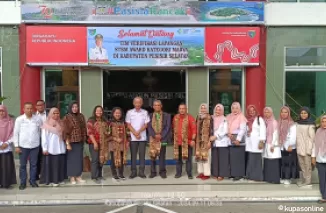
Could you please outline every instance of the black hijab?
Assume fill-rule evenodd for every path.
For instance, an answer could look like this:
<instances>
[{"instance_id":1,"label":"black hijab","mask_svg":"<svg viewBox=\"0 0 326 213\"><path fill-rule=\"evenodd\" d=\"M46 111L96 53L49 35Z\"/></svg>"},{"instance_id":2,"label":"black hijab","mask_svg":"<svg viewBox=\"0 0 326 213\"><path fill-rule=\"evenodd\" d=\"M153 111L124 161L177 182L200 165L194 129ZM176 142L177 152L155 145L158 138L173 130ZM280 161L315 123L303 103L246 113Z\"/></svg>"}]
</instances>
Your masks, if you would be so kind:
<instances>
[{"instance_id":1,"label":"black hijab","mask_svg":"<svg viewBox=\"0 0 326 213\"><path fill-rule=\"evenodd\" d=\"M302 107L299 112L299 118L297 122L298 124L305 125L315 125L315 121L312 119L310 109L307 107ZM301 112L304 111L308 113L308 118L306 119L302 119L301 116Z\"/></svg>"},{"instance_id":2,"label":"black hijab","mask_svg":"<svg viewBox=\"0 0 326 213\"><path fill-rule=\"evenodd\" d=\"M124 114L122 108L118 107L114 107L111 112L111 122L124 122ZM121 118L118 120L114 118L114 114L116 110L120 110L121 114Z\"/></svg>"},{"instance_id":3,"label":"black hijab","mask_svg":"<svg viewBox=\"0 0 326 213\"><path fill-rule=\"evenodd\" d=\"M68 114L77 115L79 114L79 105L77 101L73 101L75 102L71 102L69 105L68 112ZM73 113L72 108L74 104L75 106L75 103L78 107L78 112L77 113Z\"/></svg>"}]
</instances>

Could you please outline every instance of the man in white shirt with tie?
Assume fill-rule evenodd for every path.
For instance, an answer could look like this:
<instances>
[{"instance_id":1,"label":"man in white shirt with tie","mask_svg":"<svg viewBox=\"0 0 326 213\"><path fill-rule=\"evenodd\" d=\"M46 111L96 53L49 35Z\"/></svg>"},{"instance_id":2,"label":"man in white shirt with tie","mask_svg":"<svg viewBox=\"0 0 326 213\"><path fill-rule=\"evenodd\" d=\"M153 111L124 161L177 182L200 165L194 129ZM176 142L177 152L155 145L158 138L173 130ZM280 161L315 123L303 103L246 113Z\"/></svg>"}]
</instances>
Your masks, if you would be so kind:
<instances>
[{"instance_id":1,"label":"man in white shirt with tie","mask_svg":"<svg viewBox=\"0 0 326 213\"><path fill-rule=\"evenodd\" d=\"M43 122L45 122L47 117L45 109L45 104L44 100L40 100L36 101L36 114L40 119ZM36 180L39 180L40 178L42 164L43 154L42 147L40 143L40 147L38 156L37 173Z\"/></svg>"},{"instance_id":2,"label":"man in white shirt with tie","mask_svg":"<svg viewBox=\"0 0 326 213\"><path fill-rule=\"evenodd\" d=\"M27 101L24 105L24 114L17 117L14 128L14 139L15 151L19 154L20 164L19 174L20 178L20 184L19 189L22 190L26 189L27 175L26 167L28 159L30 163L30 183L32 187L38 187L38 184L36 183L37 169L38 155L39 151L41 130L42 122L37 115L33 115L33 104Z\"/></svg>"},{"instance_id":3,"label":"man in white shirt with tie","mask_svg":"<svg viewBox=\"0 0 326 213\"><path fill-rule=\"evenodd\" d=\"M103 48L103 37L101 34L97 34L95 37L95 47L89 49L89 62L92 63L96 64L98 63L100 64L109 63L108 54L107 55L107 50Z\"/></svg>"},{"instance_id":4,"label":"man in white shirt with tie","mask_svg":"<svg viewBox=\"0 0 326 213\"><path fill-rule=\"evenodd\" d=\"M147 138L147 132L146 134L147 125L150 121L150 119L147 111L141 108L143 104L143 99L140 97L136 97L133 101L134 109L128 110L126 117L126 122L131 133L131 141L130 145L131 153L131 173L130 178L132 179L137 176L137 169L136 164L137 158L137 154L139 151L139 171L138 176L142 178L147 178L144 172L145 168L145 157Z\"/></svg>"}]
</instances>

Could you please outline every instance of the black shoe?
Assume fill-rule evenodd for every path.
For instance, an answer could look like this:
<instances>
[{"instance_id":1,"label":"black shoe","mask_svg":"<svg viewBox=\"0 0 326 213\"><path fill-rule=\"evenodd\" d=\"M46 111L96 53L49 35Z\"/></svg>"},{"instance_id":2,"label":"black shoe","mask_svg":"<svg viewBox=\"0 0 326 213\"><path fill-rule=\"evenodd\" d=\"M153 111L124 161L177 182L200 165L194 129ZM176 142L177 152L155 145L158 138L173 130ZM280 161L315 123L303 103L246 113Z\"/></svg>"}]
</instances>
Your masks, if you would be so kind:
<instances>
[{"instance_id":1,"label":"black shoe","mask_svg":"<svg viewBox=\"0 0 326 213\"><path fill-rule=\"evenodd\" d=\"M157 176L155 175L157 174L151 173L149 177L149 178L153 178Z\"/></svg>"},{"instance_id":2,"label":"black shoe","mask_svg":"<svg viewBox=\"0 0 326 213\"><path fill-rule=\"evenodd\" d=\"M22 184L19 186L19 190L25 190L26 188L26 184Z\"/></svg>"},{"instance_id":3,"label":"black shoe","mask_svg":"<svg viewBox=\"0 0 326 213\"><path fill-rule=\"evenodd\" d=\"M116 175L114 175L113 178L115 180L119 180L120 178Z\"/></svg>"},{"instance_id":4,"label":"black shoe","mask_svg":"<svg viewBox=\"0 0 326 213\"><path fill-rule=\"evenodd\" d=\"M104 177L100 177L97 179L102 180L104 180L102 181L106 180Z\"/></svg>"},{"instance_id":5,"label":"black shoe","mask_svg":"<svg viewBox=\"0 0 326 213\"><path fill-rule=\"evenodd\" d=\"M167 177L168 176L164 173L160 174L160 175L162 179L166 179Z\"/></svg>"},{"instance_id":6,"label":"black shoe","mask_svg":"<svg viewBox=\"0 0 326 213\"><path fill-rule=\"evenodd\" d=\"M139 174L138 176L143 179L147 178L145 174Z\"/></svg>"},{"instance_id":7,"label":"black shoe","mask_svg":"<svg viewBox=\"0 0 326 213\"><path fill-rule=\"evenodd\" d=\"M34 188L40 187L38 185L38 184L34 182L35 183L30 183L30 185Z\"/></svg>"},{"instance_id":8,"label":"black shoe","mask_svg":"<svg viewBox=\"0 0 326 213\"><path fill-rule=\"evenodd\" d=\"M137 176L137 174L136 173L132 173L129 178L132 179L136 178Z\"/></svg>"},{"instance_id":9,"label":"black shoe","mask_svg":"<svg viewBox=\"0 0 326 213\"><path fill-rule=\"evenodd\" d=\"M235 177L234 176L233 181L238 181L242 178L240 177Z\"/></svg>"},{"instance_id":10,"label":"black shoe","mask_svg":"<svg viewBox=\"0 0 326 213\"><path fill-rule=\"evenodd\" d=\"M177 174L176 173L175 178L181 178L181 174Z\"/></svg>"},{"instance_id":11,"label":"black shoe","mask_svg":"<svg viewBox=\"0 0 326 213\"><path fill-rule=\"evenodd\" d=\"M192 175L188 175L188 179L193 179L193 176Z\"/></svg>"},{"instance_id":12,"label":"black shoe","mask_svg":"<svg viewBox=\"0 0 326 213\"><path fill-rule=\"evenodd\" d=\"M123 176L125 175L119 175L119 178L123 180L125 180L127 179Z\"/></svg>"}]
</instances>

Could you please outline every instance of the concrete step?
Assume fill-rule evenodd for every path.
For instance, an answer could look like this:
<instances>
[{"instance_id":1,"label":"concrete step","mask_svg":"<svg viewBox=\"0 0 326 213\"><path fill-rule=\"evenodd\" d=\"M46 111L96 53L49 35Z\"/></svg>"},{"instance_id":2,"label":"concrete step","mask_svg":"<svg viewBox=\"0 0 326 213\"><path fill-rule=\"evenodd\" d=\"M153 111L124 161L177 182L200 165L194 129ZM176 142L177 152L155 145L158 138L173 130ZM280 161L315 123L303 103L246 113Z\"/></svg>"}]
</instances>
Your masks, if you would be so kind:
<instances>
[{"instance_id":1,"label":"concrete step","mask_svg":"<svg viewBox=\"0 0 326 213\"><path fill-rule=\"evenodd\" d=\"M289 185L256 184L244 185L232 184L234 185L139 185L127 186L123 185L109 186L102 185L96 186L76 185L73 187L48 187L32 188L28 187L25 191L21 191L16 188L9 190L2 189L0 195L0 205L70 205L93 204L102 204L120 206L126 205L137 202L139 203L148 202L154 203L167 202L170 204L177 204L181 202L189 202L189 204L197 202L211 202L211 205L217 205L222 202L271 202L280 201L284 202L301 201L317 201L320 197L318 185L314 185L310 188L300 188L293 184Z\"/></svg>"}]
</instances>

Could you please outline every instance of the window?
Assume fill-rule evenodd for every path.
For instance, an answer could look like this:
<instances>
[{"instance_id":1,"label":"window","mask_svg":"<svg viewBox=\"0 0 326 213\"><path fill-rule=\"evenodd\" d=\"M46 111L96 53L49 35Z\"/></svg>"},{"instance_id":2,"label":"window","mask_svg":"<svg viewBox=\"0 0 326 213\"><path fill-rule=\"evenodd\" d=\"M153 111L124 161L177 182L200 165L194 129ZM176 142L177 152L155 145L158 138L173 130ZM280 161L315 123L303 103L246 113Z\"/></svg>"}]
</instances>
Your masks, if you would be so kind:
<instances>
[{"instance_id":1,"label":"window","mask_svg":"<svg viewBox=\"0 0 326 213\"><path fill-rule=\"evenodd\" d=\"M285 102L291 109L294 120L297 119L299 109L303 106L310 107L313 117L319 117L326 109L326 97L324 94L326 90L326 83L325 85L326 77L326 47L286 47L285 51Z\"/></svg>"},{"instance_id":2,"label":"window","mask_svg":"<svg viewBox=\"0 0 326 213\"><path fill-rule=\"evenodd\" d=\"M73 101L79 101L79 80L78 76L79 74L77 70L47 70L43 73L45 73L45 94L46 110L49 111L52 107L56 107L60 109L61 116L64 116L67 112L69 104Z\"/></svg>"},{"instance_id":3,"label":"window","mask_svg":"<svg viewBox=\"0 0 326 213\"><path fill-rule=\"evenodd\" d=\"M229 114L231 111L231 106L232 102L236 101L241 103L242 85L242 69L220 69L218 70L210 70L209 76L210 104L210 113L213 114L213 110L216 104L220 103L224 106L224 110L225 114Z\"/></svg>"},{"instance_id":4,"label":"window","mask_svg":"<svg viewBox=\"0 0 326 213\"><path fill-rule=\"evenodd\" d=\"M325 83L326 79L326 70L324 71L303 71L297 72L293 71L289 72L286 72L286 89L285 87L286 93L285 100L287 105L291 108L292 112L294 118L297 118L299 109L303 106L306 106L310 108L312 113L313 117L317 117L321 115L326 109L326 95L325 97L326 85Z\"/></svg>"},{"instance_id":5,"label":"window","mask_svg":"<svg viewBox=\"0 0 326 213\"><path fill-rule=\"evenodd\" d=\"M315 66L317 65L322 66L326 66L326 47L293 47L289 48L286 48L286 58L285 65L288 66Z\"/></svg>"},{"instance_id":6,"label":"window","mask_svg":"<svg viewBox=\"0 0 326 213\"><path fill-rule=\"evenodd\" d=\"M2 47L0 47L0 97L2 97L2 91L3 93L2 88Z\"/></svg>"}]
</instances>

